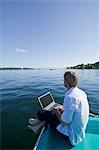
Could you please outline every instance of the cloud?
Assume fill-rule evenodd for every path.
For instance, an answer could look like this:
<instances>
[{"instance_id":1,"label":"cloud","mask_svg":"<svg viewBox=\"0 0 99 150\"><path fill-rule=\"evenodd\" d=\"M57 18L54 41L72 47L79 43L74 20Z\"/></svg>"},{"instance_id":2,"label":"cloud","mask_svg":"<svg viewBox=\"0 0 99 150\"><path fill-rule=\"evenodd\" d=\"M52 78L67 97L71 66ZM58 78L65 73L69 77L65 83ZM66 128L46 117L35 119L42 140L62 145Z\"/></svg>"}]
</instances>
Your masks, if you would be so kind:
<instances>
[{"instance_id":1,"label":"cloud","mask_svg":"<svg viewBox=\"0 0 99 150\"><path fill-rule=\"evenodd\" d=\"M16 52L21 52L22 53L27 52L27 49L21 48L16 48Z\"/></svg>"}]
</instances>

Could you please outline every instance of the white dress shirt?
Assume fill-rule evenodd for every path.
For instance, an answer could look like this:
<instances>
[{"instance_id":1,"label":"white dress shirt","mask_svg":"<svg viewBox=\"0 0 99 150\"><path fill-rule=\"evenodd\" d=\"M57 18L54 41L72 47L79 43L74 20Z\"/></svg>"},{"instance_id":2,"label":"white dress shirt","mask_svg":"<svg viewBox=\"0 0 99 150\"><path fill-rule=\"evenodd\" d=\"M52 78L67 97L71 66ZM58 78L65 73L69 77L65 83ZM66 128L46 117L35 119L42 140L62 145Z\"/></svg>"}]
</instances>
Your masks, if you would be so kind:
<instances>
[{"instance_id":1,"label":"white dress shirt","mask_svg":"<svg viewBox=\"0 0 99 150\"><path fill-rule=\"evenodd\" d=\"M72 88L71 88L66 92L63 105L64 106L64 110L61 116L62 121L68 123L67 125L60 124L57 126L57 130L63 134L69 137L70 141L72 145L76 145L77 144L83 140L85 136L85 131L88 120L89 112L89 107L86 93L80 89L76 87Z\"/></svg>"}]
</instances>

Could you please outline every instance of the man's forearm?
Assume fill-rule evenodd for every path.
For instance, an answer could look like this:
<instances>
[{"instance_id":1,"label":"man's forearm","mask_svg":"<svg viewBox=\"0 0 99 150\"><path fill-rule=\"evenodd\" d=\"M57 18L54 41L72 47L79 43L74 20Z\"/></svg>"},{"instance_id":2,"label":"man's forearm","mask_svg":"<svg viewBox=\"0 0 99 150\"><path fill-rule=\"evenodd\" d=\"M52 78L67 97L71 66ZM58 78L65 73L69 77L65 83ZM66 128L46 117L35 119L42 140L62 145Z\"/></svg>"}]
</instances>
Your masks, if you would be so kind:
<instances>
[{"instance_id":1,"label":"man's forearm","mask_svg":"<svg viewBox=\"0 0 99 150\"><path fill-rule=\"evenodd\" d=\"M56 116L57 116L61 124L66 125L68 125L68 123L63 122L61 118L61 114L58 110L58 112L56 112Z\"/></svg>"},{"instance_id":2,"label":"man's forearm","mask_svg":"<svg viewBox=\"0 0 99 150\"><path fill-rule=\"evenodd\" d=\"M69 124L64 122L63 122L61 118L61 114L58 110L56 113L56 115L58 118L60 122L61 124L62 122L62 124L67 126Z\"/></svg>"},{"instance_id":3,"label":"man's forearm","mask_svg":"<svg viewBox=\"0 0 99 150\"><path fill-rule=\"evenodd\" d=\"M62 122L61 118L61 114L58 110L58 112L56 112L56 116L57 116L60 122Z\"/></svg>"}]
</instances>

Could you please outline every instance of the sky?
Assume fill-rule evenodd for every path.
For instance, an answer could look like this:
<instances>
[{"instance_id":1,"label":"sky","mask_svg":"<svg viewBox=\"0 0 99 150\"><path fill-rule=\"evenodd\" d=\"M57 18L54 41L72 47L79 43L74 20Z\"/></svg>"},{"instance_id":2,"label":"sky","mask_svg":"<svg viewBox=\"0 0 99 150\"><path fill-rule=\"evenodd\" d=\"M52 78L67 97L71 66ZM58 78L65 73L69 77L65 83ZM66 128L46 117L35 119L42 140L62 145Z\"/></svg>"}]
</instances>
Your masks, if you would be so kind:
<instances>
[{"instance_id":1,"label":"sky","mask_svg":"<svg viewBox=\"0 0 99 150\"><path fill-rule=\"evenodd\" d=\"M1 9L0 18L1 18L0 23L1 24L0 31L0 42L1 40L0 52L1 56L0 60L0 67L29 67L46 68L48 67L57 68L73 66L78 64L82 64L93 63L99 61L99 1L95 0L52 0L11 0L0 0L0 11Z\"/></svg>"}]
</instances>

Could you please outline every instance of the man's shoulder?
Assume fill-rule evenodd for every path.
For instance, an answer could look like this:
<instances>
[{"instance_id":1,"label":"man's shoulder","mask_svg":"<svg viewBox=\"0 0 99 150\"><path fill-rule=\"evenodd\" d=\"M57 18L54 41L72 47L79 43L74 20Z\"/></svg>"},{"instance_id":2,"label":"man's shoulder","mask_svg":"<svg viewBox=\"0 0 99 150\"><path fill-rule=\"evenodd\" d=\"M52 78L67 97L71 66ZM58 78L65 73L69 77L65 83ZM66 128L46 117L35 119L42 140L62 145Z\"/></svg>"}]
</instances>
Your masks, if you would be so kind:
<instances>
[{"instance_id":1,"label":"man's shoulder","mask_svg":"<svg viewBox=\"0 0 99 150\"><path fill-rule=\"evenodd\" d=\"M83 98L87 98L87 96L85 92L81 89L79 88L75 88L75 90L71 91L67 96L67 98L71 100L72 103L79 104L80 100Z\"/></svg>"},{"instance_id":2,"label":"man's shoulder","mask_svg":"<svg viewBox=\"0 0 99 150\"><path fill-rule=\"evenodd\" d=\"M87 95L85 91L79 88L78 87L78 92L84 95Z\"/></svg>"},{"instance_id":3,"label":"man's shoulder","mask_svg":"<svg viewBox=\"0 0 99 150\"><path fill-rule=\"evenodd\" d=\"M77 87L78 88L74 88L76 89L70 93L72 94L73 93L79 93L86 94L86 92L82 89Z\"/></svg>"},{"instance_id":4,"label":"man's shoulder","mask_svg":"<svg viewBox=\"0 0 99 150\"><path fill-rule=\"evenodd\" d=\"M86 92L81 89L77 87L70 90L70 91L65 94L65 98L72 99L77 99L79 96L79 98L83 96L87 96L87 94L85 93Z\"/></svg>"}]
</instances>

